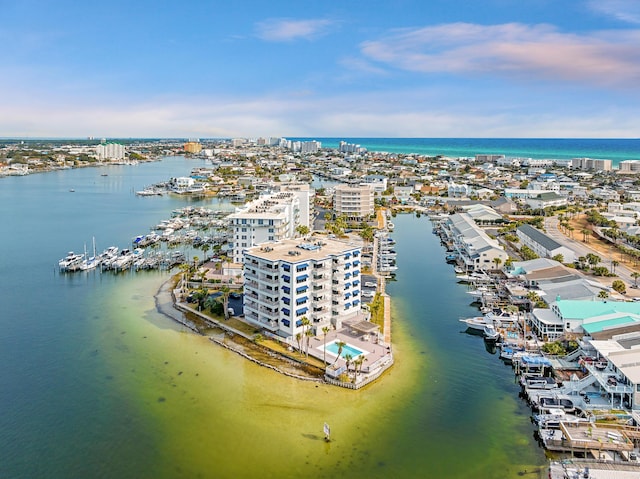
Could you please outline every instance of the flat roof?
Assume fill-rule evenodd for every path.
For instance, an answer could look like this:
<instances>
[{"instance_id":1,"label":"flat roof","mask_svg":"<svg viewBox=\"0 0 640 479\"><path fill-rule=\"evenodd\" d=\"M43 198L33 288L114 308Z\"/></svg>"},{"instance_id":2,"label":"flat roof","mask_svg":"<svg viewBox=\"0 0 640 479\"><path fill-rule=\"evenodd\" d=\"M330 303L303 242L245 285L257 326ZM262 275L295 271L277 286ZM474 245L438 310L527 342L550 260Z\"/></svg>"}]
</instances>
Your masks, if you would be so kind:
<instances>
[{"instance_id":1,"label":"flat roof","mask_svg":"<svg viewBox=\"0 0 640 479\"><path fill-rule=\"evenodd\" d=\"M640 302L628 302L605 300L607 301L591 301L569 300L557 300L556 304L560 311L564 319L582 319L608 315L619 313L629 314L639 316L640 314Z\"/></svg>"},{"instance_id":2,"label":"flat roof","mask_svg":"<svg viewBox=\"0 0 640 479\"><path fill-rule=\"evenodd\" d=\"M292 263L296 263L307 260L324 260L330 257L348 253L356 250L360 250L361 245L353 241L345 240L329 239L321 237L317 237L310 239L292 239L271 243L264 243L249 249L245 254L272 261L276 261L280 260Z\"/></svg>"}]
</instances>

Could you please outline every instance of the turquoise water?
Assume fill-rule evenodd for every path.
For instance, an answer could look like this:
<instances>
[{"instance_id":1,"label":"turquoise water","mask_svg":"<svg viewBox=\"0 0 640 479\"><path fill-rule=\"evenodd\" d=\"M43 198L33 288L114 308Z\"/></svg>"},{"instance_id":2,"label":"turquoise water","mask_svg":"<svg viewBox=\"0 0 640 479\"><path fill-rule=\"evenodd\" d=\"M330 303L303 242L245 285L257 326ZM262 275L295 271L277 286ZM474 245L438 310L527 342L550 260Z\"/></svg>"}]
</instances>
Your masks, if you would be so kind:
<instances>
[{"instance_id":1,"label":"turquoise water","mask_svg":"<svg viewBox=\"0 0 640 479\"><path fill-rule=\"evenodd\" d=\"M501 154L510 157L545 159L568 159L582 157L605 159L611 159L615 166L622 160L640 159L640 139L514 139L478 138L323 138L308 138L321 141L323 147L337 148L340 141L358 144L372 152L413 153L433 156L440 155L455 157L471 157L477 154Z\"/></svg>"},{"instance_id":2,"label":"turquoise water","mask_svg":"<svg viewBox=\"0 0 640 479\"><path fill-rule=\"evenodd\" d=\"M342 348L341 354L340 352L340 357L344 358L346 354L350 354L354 360L359 355L363 354L363 351L356 348L347 344ZM326 350L329 352L337 356L338 356L339 347L335 341L328 344L327 343Z\"/></svg>"}]
</instances>

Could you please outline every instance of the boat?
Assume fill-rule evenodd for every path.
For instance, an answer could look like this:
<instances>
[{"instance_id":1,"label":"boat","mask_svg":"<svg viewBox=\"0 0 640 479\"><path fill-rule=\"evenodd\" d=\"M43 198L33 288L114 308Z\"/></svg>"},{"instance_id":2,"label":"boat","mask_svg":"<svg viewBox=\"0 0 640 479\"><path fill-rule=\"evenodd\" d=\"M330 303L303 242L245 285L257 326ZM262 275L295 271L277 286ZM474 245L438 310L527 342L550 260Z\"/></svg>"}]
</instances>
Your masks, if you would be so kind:
<instances>
[{"instance_id":1,"label":"boat","mask_svg":"<svg viewBox=\"0 0 640 479\"><path fill-rule=\"evenodd\" d=\"M75 189L69 189L69 192L75 192Z\"/></svg>"},{"instance_id":2,"label":"boat","mask_svg":"<svg viewBox=\"0 0 640 479\"><path fill-rule=\"evenodd\" d=\"M485 273L477 273L473 272L468 274L456 274L456 279L457 277L458 282L465 283L469 283L486 281L490 281L491 277Z\"/></svg>"},{"instance_id":3,"label":"boat","mask_svg":"<svg viewBox=\"0 0 640 479\"><path fill-rule=\"evenodd\" d=\"M483 335L485 340L488 341L496 341L500 338L500 334L492 324L488 324L484 327L483 331Z\"/></svg>"},{"instance_id":4,"label":"boat","mask_svg":"<svg viewBox=\"0 0 640 479\"><path fill-rule=\"evenodd\" d=\"M466 324L468 330L470 330L479 334L484 332L485 326L489 325L493 327L493 322L484 316L473 317L460 319L460 322Z\"/></svg>"},{"instance_id":5,"label":"boat","mask_svg":"<svg viewBox=\"0 0 640 479\"><path fill-rule=\"evenodd\" d=\"M572 400L568 398L559 397L555 395L553 396L540 396L538 399L539 403L538 406L541 411L557 410L561 410L567 413L573 413L575 410L575 406Z\"/></svg>"},{"instance_id":6,"label":"boat","mask_svg":"<svg viewBox=\"0 0 640 479\"><path fill-rule=\"evenodd\" d=\"M86 246L85 244L85 249L84 258L80 265L80 270L86 271L94 269L100 264L100 260L97 256L96 253L95 238L93 238L93 256L89 257L87 255Z\"/></svg>"},{"instance_id":7,"label":"boat","mask_svg":"<svg viewBox=\"0 0 640 479\"><path fill-rule=\"evenodd\" d=\"M490 297L495 296L495 291L491 290L486 286L478 286L477 288L473 290L467 291L467 294L477 298Z\"/></svg>"},{"instance_id":8,"label":"boat","mask_svg":"<svg viewBox=\"0 0 640 479\"><path fill-rule=\"evenodd\" d=\"M496 308L486 313L485 316L491 320L499 327L512 327L518 323L520 319L518 313L514 314L503 310L499 308Z\"/></svg>"},{"instance_id":9,"label":"boat","mask_svg":"<svg viewBox=\"0 0 640 479\"><path fill-rule=\"evenodd\" d=\"M534 375L534 376L525 374L521 378L521 385L528 389L542 389L547 390L554 389L558 388L558 383L554 379L549 377L541 376Z\"/></svg>"},{"instance_id":10,"label":"boat","mask_svg":"<svg viewBox=\"0 0 640 479\"><path fill-rule=\"evenodd\" d=\"M387 222L387 228L389 231L393 231L395 226L392 222Z\"/></svg>"},{"instance_id":11,"label":"boat","mask_svg":"<svg viewBox=\"0 0 640 479\"><path fill-rule=\"evenodd\" d=\"M77 254L70 250L67 255L67 256L59 260L59 267L61 272L74 271L80 269L80 265L84 258L84 254Z\"/></svg>"}]
</instances>

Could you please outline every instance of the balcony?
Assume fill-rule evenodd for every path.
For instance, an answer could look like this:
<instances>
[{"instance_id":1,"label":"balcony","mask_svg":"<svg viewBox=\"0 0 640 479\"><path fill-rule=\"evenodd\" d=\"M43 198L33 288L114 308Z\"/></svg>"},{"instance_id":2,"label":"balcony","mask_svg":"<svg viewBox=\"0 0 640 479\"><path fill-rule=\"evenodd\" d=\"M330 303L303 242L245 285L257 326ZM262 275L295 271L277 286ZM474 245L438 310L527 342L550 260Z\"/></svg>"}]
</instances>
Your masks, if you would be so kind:
<instances>
[{"instance_id":1,"label":"balcony","mask_svg":"<svg viewBox=\"0 0 640 479\"><path fill-rule=\"evenodd\" d=\"M278 276L269 278L265 275L259 277L259 281L265 284L278 285L279 283L279 278L277 277Z\"/></svg>"}]
</instances>

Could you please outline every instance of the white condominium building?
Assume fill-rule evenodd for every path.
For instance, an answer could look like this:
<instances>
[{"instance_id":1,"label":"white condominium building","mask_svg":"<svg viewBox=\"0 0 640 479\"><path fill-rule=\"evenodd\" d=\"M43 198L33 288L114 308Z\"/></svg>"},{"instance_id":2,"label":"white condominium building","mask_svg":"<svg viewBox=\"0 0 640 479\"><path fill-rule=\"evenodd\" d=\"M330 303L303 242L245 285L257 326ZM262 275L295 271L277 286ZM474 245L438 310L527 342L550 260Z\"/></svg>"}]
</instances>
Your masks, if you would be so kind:
<instances>
[{"instance_id":1,"label":"white condominium building","mask_svg":"<svg viewBox=\"0 0 640 479\"><path fill-rule=\"evenodd\" d=\"M99 160L112 159L117 160L121 160L125 158L125 148L123 145L115 143L108 143L104 144L96 145L96 155Z\"/></svg>"},{"instance_id":2,"label":"white condominium building","mask_svg":"<svg viewBox=\"0 0 640 479\"><path fill-rule=\"evenodd\" d=\"M573 158L571 161L572 168L584 170L611 171L612 169L612 160L608 159L602 159L580 158Z\"/></svg>"},{"instance_id":3,"label":"white condominium building","mask_svg":"<svg viewBox=\"0 0 640 479\"><path fill-rule=\"evenodd\" d=\"M233 262L242 264L243 252L249 248L261 243L274 242L294 237L296 233L296 228L300 223L300 200L294 192L281 192L268 195L249 203L229 216L230 225L232 232L232 250Z\"/></svg>"},{"instance_id":4,"label":"white condominium building","mask_svg":"<svg viewBox=\"0 0 640 479\"><path fill-rule=\"evenodd\" d=\"M280 191L294 194L299 199L299 224L307 226L311 229L312 223L312 213L313 205L312 200L315 195L315 190L307 183L291 183L280 186Z\"/></svg>"},{"instance_id":5,"label":"white condominium building","mask_svg":"<svg viewBox=\"0 0 640 479\"><path fill-rule=\"evenodd\" d=\"M640 172L640 160L624 160L619 163L619 171L622 172Z\"/></svg>"},{"instance_id":6,"label":"white condominium building","mask_svg":"<svg viewBox=\"0 0 640 479\"><path fill-rule=\"evenodd\" d=\"M244 312L246 320L282 337L291 339L304 331L303 318L307 318L314 334L321 334L323 326L340 328L344 320L352 319L361 312L360 286L361 250L359 246L338 240L324 240L311 243L300 238L251 248L244 254Z\"/></svg>"},{"instance_id":7,"label":"white condominium building","mask_svg":"<svg viewBox=\"0 0 640 479\"><path fill-rule=\"evenodd\" d=\"M344 216L350 220L362 220L374 214L374 188L368 184L353 185L345 184L341 184L334 187L334 210L337 216Z\"/></svg>"}]
</instances>

